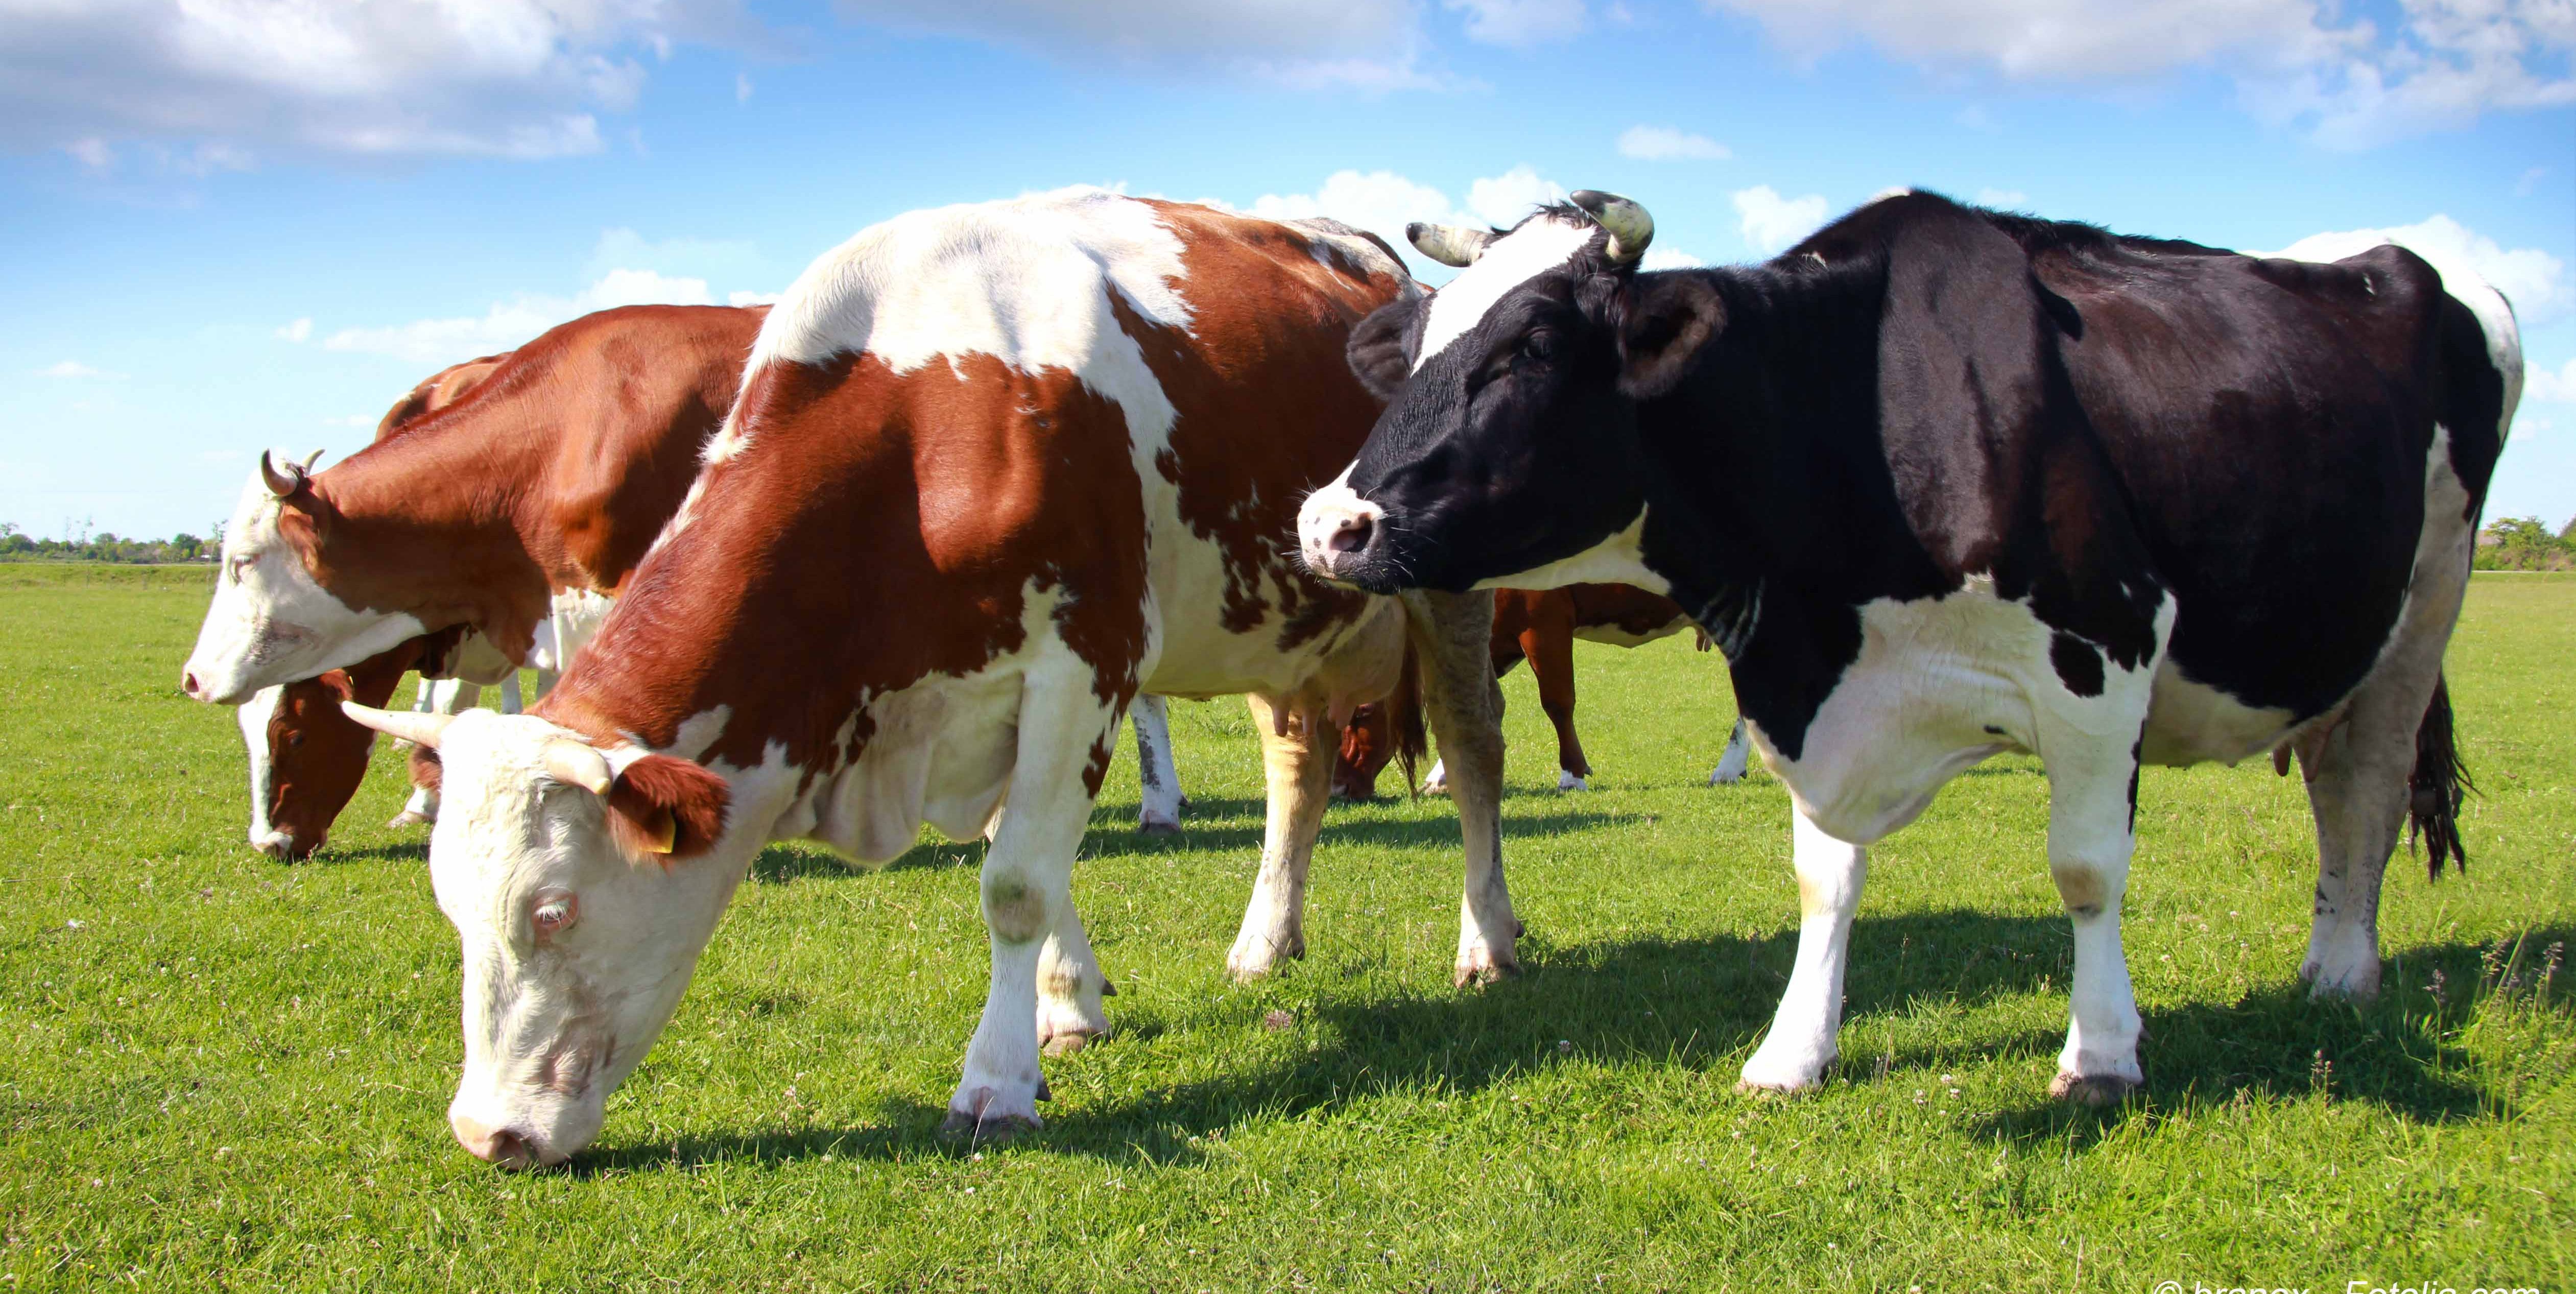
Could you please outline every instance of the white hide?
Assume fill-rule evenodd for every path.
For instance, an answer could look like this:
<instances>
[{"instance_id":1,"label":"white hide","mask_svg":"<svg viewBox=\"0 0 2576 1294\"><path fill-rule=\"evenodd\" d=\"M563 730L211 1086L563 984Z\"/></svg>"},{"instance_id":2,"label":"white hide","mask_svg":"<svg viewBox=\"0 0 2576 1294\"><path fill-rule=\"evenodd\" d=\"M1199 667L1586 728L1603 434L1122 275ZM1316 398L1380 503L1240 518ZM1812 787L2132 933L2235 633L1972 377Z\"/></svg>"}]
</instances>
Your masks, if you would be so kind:
<instances>
[{"instance_id":1,"label":"white hide","mask_svg":"<svg viewBox=\"0 0 2576 1294\"><path fill-rule=\"evenodd\" d=\"M1804 914L1798 966L1766 1040L1744 1072L1746 1086L1790 1090L1813 1086L1832 1057L1851 907L1857 903L1868 845L1915 819L1950 778L1997 752L2018 748L2039 754L2050 778L2050 865L2074 920L2076 952L2070 1028L2056 1089L2089 1100L2109 1099L2142 1079L2136 1058L2138 1019L2119 943L2119 908L2133 847L2129 793L2137 743L2176 608L2169 596L2158 607L2155 655L2129 669L2103 658L2104 691L2089 698L2069 693L2050 659L2051 630L2022 602L2000 599L1988 578L1972 577L1964 588L1942 597L1908 602L1880 599L1861 608L1862 649L1809 723L1798 760L1785 759L1756 725L1749 730L1788 789L1799 819L1796 856Z\"/></svg>"},{"instance_id":2,"label":"white hide","mask_svg":"<svg viewBox=\"0 0 2576 1294\"><path fill-rule=\"evenodd\" d=\"M1647 519L1647 507L1641 504L1635 518L1626 526L1584 551L1527 571L1478 581L1472 588L1546 590L1578 583L1623 583L1661 595L1670 593L1670 581L1646 566L1641 553L1642 535Z\"/></svg>"},{"instance_id":3,"label":"white hide","mask_svg":"<svg viewBox=\"0 0 2576 1294\"><path fill-rule=\"evenodd\" d=\"M193 698L218 704L239 704L260 688L301 680L366 659L424 632L423 624L410 614L363 611L349 606L315 582L296 550L278 533L282 505L255 468L226 528L217 587L185 669Z\"/></svg>"},{"instance_id":4,"label":"white hide","mask_svg":"<svg viewBox=\"0 0 2576 1294\"><path fill-rule=\"evenodd\" d=\"M463 942L465 1068L450 1108L451 1127L471 1149L504 1131L522 1141L534 1163L557 1162L596 1136L605 1098L643 1057L673 1009L743 867L701 858L667 867L631 862L615 847L605 827L603 798L546 774L545 743L571 735L537 718L473 709L456 716L441 739L446 807L431 836L430 868L435 896ZM550 935L538 935L530 916L541 904L568 897L576 904L573 924ZM531 1037L555 1044L530 1051L520 1044Z\"/></svg>"},{"instance_id":5,"label":"white hide","mask_svg":"<svg viewBox=\"0 0 2576 1294\"><path fill-rule=\"evenodd\" d=\"M1488 245L1483 254L1431 297L1413 372L1417 372L1458 338L1472 331L1496 304L1533 277L1567 264L1600 230L1589 220L1574 221L1543 215L1529 219L1512 232Z\"/></svg>"},{"instance_id":6,"label":"white hide","mask_svg":"<svg viewBox=\"0 0 2576 1294\"><path fill-rule=\"evenodd\" d=\"M268 727L282 698L283 685L262 688L236 709L236 717L247 748L251 804L248 835L249 843L261 852L282 857L293 843L293 836L273 826L269 816L273 772Z\"/></svg>"}]
</instances>

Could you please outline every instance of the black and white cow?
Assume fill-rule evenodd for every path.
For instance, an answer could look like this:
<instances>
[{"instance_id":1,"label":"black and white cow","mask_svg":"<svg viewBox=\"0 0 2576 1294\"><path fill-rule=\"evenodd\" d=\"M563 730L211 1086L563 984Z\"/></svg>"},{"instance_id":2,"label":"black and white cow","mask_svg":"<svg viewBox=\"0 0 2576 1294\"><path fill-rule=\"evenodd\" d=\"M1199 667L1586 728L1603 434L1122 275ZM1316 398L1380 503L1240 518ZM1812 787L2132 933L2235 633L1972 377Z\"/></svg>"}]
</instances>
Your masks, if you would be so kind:
<instances>
[{"instance_id":1,"label":"black and white cow","mask_svg":"<svg viewBox=\"0 0 2576 1294\"><path fill-rule=\"evenodd\" d=\"M2463 596L2482 501L2523 381L2517 330L2500 295L2391 246L2322 266L1989 213L1921 193L1873 201L1765 265L1639 274L1652 220L1628 199L1586 191L1506 232L1416 228L1416 245L1466 269L1435 297L1384 307L1352 336L1354 368L1391 403L1353 466L1305 504L1300 541L1312 569L1370 591L1623 581L1668 593L1721 643L1763 756L1791 791L1803 921L1795 969L1771 1031L1742 1074L1748 1089L1805 1089L1835 1060L1847 941L1871 843L1916 818L1948 779L1998 751L2036 752L2051 779L2050 868L2076 932L2072 1019L2053 1093L2098 1104L2140 1084L2137 1017L2117 924L2133 848L2138 766L2239 760L2289 742L2306 763L2322 861L2306 975L2321 994L2376 992L2378 883L2411 807L2443 861L2460 792L2440 663Z\"/></svg>"}]
</instances>

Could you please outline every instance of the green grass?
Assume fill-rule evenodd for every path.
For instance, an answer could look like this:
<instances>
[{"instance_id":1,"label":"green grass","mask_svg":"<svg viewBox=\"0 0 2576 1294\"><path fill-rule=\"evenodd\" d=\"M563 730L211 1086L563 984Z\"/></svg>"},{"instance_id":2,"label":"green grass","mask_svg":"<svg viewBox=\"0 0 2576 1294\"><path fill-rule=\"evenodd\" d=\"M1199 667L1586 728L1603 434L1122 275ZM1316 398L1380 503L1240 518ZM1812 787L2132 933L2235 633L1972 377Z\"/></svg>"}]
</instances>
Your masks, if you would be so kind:
<instances>
[{"instance_id":1,"label":"green grass","mask_svg":"<svg viewBox=\"0 0 2576 1294\"><path fill-rule=\"evenodd\" d=\"M2151 1288L2157 1281L2344 1289L2346 1281L2563 1287L2576 1273L2576 1015L2544 962L2576 927L2576 576L2479 577L2450 662L2462 733L2482 790L2465 821L2474 870L2434 886L2401 857L2387 887L2388 992L2375 1006L2310 1005L2296 983L2315 863L2300 784L2256 765L2147 773L2126 933L2147 1030L2145 1095L2108 1113L2061 1109L2043 1096L2065 1021L2070 942L2044 867L2044 784L2027 759L1982 766L1876 854L1857 930L1839 1072L1808 1099L1744 1099L1730 1090L1783 985L1796 925L1784 790L1767 777L1727 790L1701 784L1732 719L1722 670L1683 641L1582 652L1585 729L1600 791L1560 796L1526 674L1514 676L1508 852L1528 974L1480 993L1451 991L1458 860L1442 801L1334 808L1318 850L1306 962L1251 988L1220 973L1259 847L1258 759L1239 703L1174 706L1181 770L1198 806L1178 844L1135 836L1133 767L1122 761L1096 817L1076 891L1119 994L1114 1040L1049 1065L1055 1097L1043 1133L970 1157L934 1136L986 978L971 846L929 845L873 875L798 849L764 855L657 1051L613 1102L602 1141L566 1171L504 1176L465 1157L442 1120L457 1062L457 943L430 900L420 836L380 829L402 794L393 760L380 767L317 862L286 868L245 847L242 760L230 715L180 699L172 684L206 595L184 579L8 571L0 604L0 1285L51 1285L1140 1289Z\"/></svg>"}]
</instances>

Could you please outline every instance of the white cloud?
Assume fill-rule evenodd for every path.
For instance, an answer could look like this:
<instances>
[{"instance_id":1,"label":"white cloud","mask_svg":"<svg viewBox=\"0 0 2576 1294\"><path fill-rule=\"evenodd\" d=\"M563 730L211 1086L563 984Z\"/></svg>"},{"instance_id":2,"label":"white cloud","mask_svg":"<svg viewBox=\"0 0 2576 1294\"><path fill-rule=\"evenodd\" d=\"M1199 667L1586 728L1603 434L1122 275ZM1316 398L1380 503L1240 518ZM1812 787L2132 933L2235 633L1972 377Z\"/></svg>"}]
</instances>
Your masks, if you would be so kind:
<instances>
[{"instance_id":1,"label":"white cloud","mask_svg":"<svg viewBox=\"0 0 2576 1294\"><path fill-rule=\"evenodd\" d=\"M322 342L328 350L385 355L426 366L444 365L516 347L548 329L584 314L626 304L712 304L705 279L668 277L650 270L613 269L571 298L523 293L506 302L495 302L484 315L428 319L388 327L343 329Z\"/></svg>"},{"instance_id":2,"label":"white cloud","mask_svg":"<svg viewBox=\"0 0 2576 1294\"><path fill-rule=\"evenodd\" d=\"M1517 223L1540 204L1564 201L1567 191L1559 185L1538 175L1532 167L1523 163L1499 176L1476 179L1470 187L1465 209L1476 218L1495 227L1507 228Z\"/></svg>"},{"instance_id":3,"label":"white cloud","mask_svg":"<svg viewBox=\"0 0 2576 1294\"><path fill-rule=\"evenodd\" d=\"M2567 265L2551 253L2535 248L2507 249L2443 214L2436 214L2424 221L2406 226L2321 233L2307 237L2277 253L2248 253L2308 260L2333 260L2356 254L2383 243L2396 243L2420 254L2439 271L2452 272L2452 267L2462 267L2485 279L2511 302L2519 322L2526 328L2554 323L2576 312L2576 284L2571 284Z\"/></svg>"},{"instance_id":4,"label":"white cloud","mask_svg":"<svg viewBox=\"0 0 2576 1294\"><path fill-rule=\"evenodd\" d=\"M289 324L275 329L275 336L291 342L302 343L310 338L312 330L312 320L308 317L300 317Z\"/></svg>"},{"instance_id":5,"label":"white cloud","mask_svg":"<svg viewBox=\"0 0 2576 1294\"><path fill-rule=\"evenodd\" d=\"M104 169L119 142L179 144L173 168L195 174L248 167L256 153L545 157L599 150L598 113L632 109L647 77L644 59L666 58L675 41L747 39L754 32L736 0L381 0L370 5L281 0L99 0L83 4L15 4L0 28L0 147L61 146L92 169Z\"/></svg>"},{"instance_id":6,"label":"white cloud","mask_svg":"<svg viewBox=\"0 0 2576 1294\"><path fill-rule=\"evenodd\" d=\"M2402 19L2384 31L2363 18L2335 26L2340 7L2315 0L1703 0L1709 7L1752 17L1793 54L1812 60L1855 38L1929 70L1993 73L2013 82L2135 81L2194 66L2216 66L2235 76L2247 107L2275 123L2298 125L2328 148L2361 148L2396 138L2465 125L2489 111L2547 107L2576 102L2576 78L2565 74L2567 55L2576 48L2576 9L2565 0L2402 0Z\"/></svg>"},{"instance_id":7,"label":"white cloud","mask_svg":"<svg viewBox=\"0 0 2576 1294\"><path fill-rule=\"evenodd\" d=\"M1308 89L1345 88L1371 93L1452 86L1450 79L1418 68L1424 41L1415 0L1264 0L1260 3L1211 3L1199 0L840 0L834 7L844 17L904 32L965 37L1018 47L1061 61L1096 64L1102 61L1142 70L1214 71Z\"/></svg>"},{"instance_id":8,"label":"white cloud","mask_svg":"<svg viewBox=\"0 0 2576 1294\"><path fill-rule=\"evenodd\" d=\"M1711 138L1671 127L1641 125L1631 127L1619 136L1616 147L1620 155L1636 160L1653 161L1688 160L1726 160L1732 157L1731 149Z\"/></svg>"},{"instance_id":9,"label":"white cloud","mask_svg":"<svg viewBox=\"0 0 2576 1294\"><path fill-rule=\"evenodd\" d=\"M354 414L334 417L325 417L319 420L325 426L353 428L371 428L376 426L383 420L381 415Z\"/></svg>"},{"instance_id":10,"label":"white cloud","mask_svg":"<svg viewBox=\"0 0 2576 1294\"><path fill-rule=\"evenodd\" d=\"M1390 171L1360 172L1352 169L1334 173L1312 194L1264 194L1245 209L1249 214L1277 220L1325 215L1377 234L1423 269L1404 235L1406 224L1414 222L1508 226L1526 216L1537 203L1563 200L1566 190L1522 164L1501 175L1473 180L1464 208L1453 204L1446 192Z\"/></svg>"},{"instance_id":11,"label":"white cloud","mask_svg":"<svg viewBox=\"0 0 2576 1294\"><path fill-rule=\"evenodd\" d=\"M1650 247L1641 258L1640 268L1646 271L1698 268L1707 264L1702 259L1688 253L1666 248Z\"/></svg>"},{"instance_id":12,"label":"white cloud","mask_svg":"<svg viewBox=\"0 0 2576 1294\"><path fill-rule=\"evenodd\" d=\"M1763 185L1735 192L1731 198L1740 218L1740 226L1746 242L1765 255L1779 252L1822 225L1827 213L1827 201L1820 194L1787 199L1769 186Z\"/></svg>"},{"instance_id":13,"label":"white cloud","mask_svg":"<svg viewBox=\"0 0 2576 1294\"><path fill-rule=\"evenodd\" d=\"M94 379L123 380L127 375L123 373L104 370L72 360L66 359L35 371L38 376L62 379Z\"/></svg>"},{"instance_id":14,"label":"white cloud","mask_svg":"<svg viewBox=\"0 0 2576 1294\"><path fill-rule=\"evenodd\" d=\"M784 295L778 292L764 293L742 290L738 290L728 293L727 304L736 308L760 305L775 305Z\"/></svg>"},{"instance_id":15,"label":"white cloud","mask_svg":"<svg viewBox=\"0 0 2576 1294\"><path fill-rule=\"evenodd\" d=\"M2541 402L2576 405L2576 359L2572 359L2556 370L2536 365L2526 365L2526 383L2523 395L2525 403ZM2517 427L2529 427L2534 420L2517 418ZM2549 424L2541 420L2539 427L2545 430Z\"/></svg>"},{"instance_id":16,"label":"white cloud","mask_svg":"<svg viewBox=\"0 0 2576 1294\"><path fill-rule=\"evenodd\" d=\"M1524 47L1575 36L1585 28L1587 16L1583 0L1442 0L1443 8L1468 14L1465 30L1469 38L1480 43Z\"/></svg>"},{"instance_id":17,"label":"white cloud","mask_svg":"<svg viewBox=\"0 0 2576 1294\"><path fill-rule=\"evenodd\" d=\"M1990 188L1982 188L1977 193L1975 200L1978 205L2007 210L2018 210L2026 208L2029 200L2027 194L2021 191Z\"/></svg>"}]
</instances>

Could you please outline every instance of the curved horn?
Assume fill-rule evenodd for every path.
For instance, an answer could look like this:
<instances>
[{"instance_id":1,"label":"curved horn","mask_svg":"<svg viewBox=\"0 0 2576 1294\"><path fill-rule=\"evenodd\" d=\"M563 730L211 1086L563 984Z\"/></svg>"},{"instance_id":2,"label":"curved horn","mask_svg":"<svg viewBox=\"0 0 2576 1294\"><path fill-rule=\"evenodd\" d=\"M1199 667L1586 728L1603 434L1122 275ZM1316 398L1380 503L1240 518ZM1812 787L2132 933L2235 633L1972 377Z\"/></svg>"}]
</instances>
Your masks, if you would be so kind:
<instances>
[{"instance_id":1,"label":"curved horn","mask_svg":"<svg viewBox=\"0 0 2576 1294\"><path fill-rule=\"evenodd\" d=\"M1643 207L1625 197L1600 191L1582 190L1569 194L1569 201L1592 216L1610 235L1605 251L1613 264L1632 264L1640 258L1652 239L1654 232L1653 219Z\"/></svg>"},{"instance_id":2,"label":"curved horn","mask_svg":"<svg viewBox=\"0 0 2576 1294\"><path fill-rule=\"evenodd\" d=\"M305 484L305 467L290 460L283 470L274 464L271 451L263 451L260 463L260 472L269 490L278 498L288 498Z\"/></svg>"},{"instance_id":3,"label":"curved horn","mask_svg":"<svg viewBox=\"0 0 2576 1294\"><path fill-rule=\"evenodd\" d=\"M433 750L438 748L444 732L456 716L448 714L382 710L345 700L340 703L342 712L353 721L365 727Z\"/></svg>"},{"instance_id":4,"label":"curved horn","mask_svg":"<svg viewBox=\"0 0 2576 1294\"><path fill-rule=\"evenodd\" d=\"M601 796L607 795L614 784L614 778L604 754L588 744L566 738L557 737L547 741L543 748L543 763L546 772L558 782L585 788Z\"/></svg>"},{"instance_id":5,"label":"curved horn","mask_svg":"<svg viewBox=\"0 0 2576 1294\"><path fill-rule=\"evenodd\" d=\"M311 451L301 464L302 469L309 474L314 466L323 455L325 450L318 448Z\"/></svg>"},{"instance_id":6,"label":"curved horn","mask_svg":"<svg viewBox=\"0 0 2576 1294\"><path fill-rule=\"evenodd\" d=\"M1494 231L1473 229L1465 226L1439 225L1416 222L1406 226L1406 237L1422 254L1439 263L1462 268L1472 264L1498 236Z\"/></svg>"}]
</instances>

